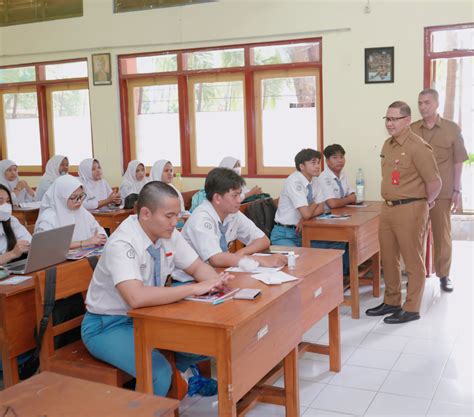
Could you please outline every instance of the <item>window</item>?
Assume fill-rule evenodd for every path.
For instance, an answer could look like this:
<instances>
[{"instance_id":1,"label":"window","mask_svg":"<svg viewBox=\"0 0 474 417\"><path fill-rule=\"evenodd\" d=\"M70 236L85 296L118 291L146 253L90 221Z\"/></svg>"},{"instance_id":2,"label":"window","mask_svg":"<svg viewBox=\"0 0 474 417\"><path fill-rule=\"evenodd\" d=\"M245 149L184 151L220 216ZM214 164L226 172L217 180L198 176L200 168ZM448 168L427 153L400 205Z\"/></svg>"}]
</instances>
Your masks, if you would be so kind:
<instances>
[{"instance_id":1,"label":"window","mask_svg":"<svg viewBox=\"0 0 474 417\"><path fill-rule=\"evenodd\" d=\"M294 168L293 156L303 147L322 148L321 109L321 38L261 44L237 45L223 47L119 56L119 68L124 166L133 158L138 158L149 166L155 159L168 158L177 166L178 162L184 176L203 176L225 156L233 156L241 160L243 175L286 177Z\"/></svg>"},{"instance_id":2,"label":"window","mask_svg":"<svg viewBox=\"0 0 474 417\"><path fill-rule=\"evenodd\" d=\"M148 10L156 8L172 7L179 6L183 6L204 3L214 2L218 0L114 0L114 13L133 11Z\"/></svg>"},{"instance_id":3,"label":"window","mask_svg":"<svg viewBox=\"0 0 474 417\"><path fill-rule=\"evenodd\" d=\"M44 63L27 66L0 68L0 133L2 138L1 149L1 157L14 160L19 166L22 174L38 174L42 173L49 158L55 154L63 154L68 156L73 171L82 159L92 156L92 140L87 72L87 61L83 59L69 62ZM60 80L68 80L64 84Z\"/></svg>"}]
</instances>

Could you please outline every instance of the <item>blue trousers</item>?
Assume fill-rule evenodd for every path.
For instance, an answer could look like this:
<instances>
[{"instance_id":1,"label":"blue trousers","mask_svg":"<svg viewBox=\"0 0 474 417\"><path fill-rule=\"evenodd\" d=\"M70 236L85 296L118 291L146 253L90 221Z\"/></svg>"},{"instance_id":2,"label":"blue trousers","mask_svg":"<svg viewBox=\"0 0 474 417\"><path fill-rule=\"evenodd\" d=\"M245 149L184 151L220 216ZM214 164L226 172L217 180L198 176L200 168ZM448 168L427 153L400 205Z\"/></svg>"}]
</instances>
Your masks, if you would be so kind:
<instances>
[{"instance_id":1,"label":"blue trousers","mask_svg":"<svg viewBox=\"0 0 474 417\"><path fill-rule=\"evenodd\" d=\"M271 241L272 245L301 247L302 244L301 239L301 235L297 234L295 228L286 227L278 225L275 225L271 233ZM311 248L328 249L340 249L345 250L343 257L343 275L349 275L349 255L348 244L344 242L320 241L314 239L311 243Z\"/></svg>"},{"instance_id":2,"label":"blue trousers","mask_svg":"<svg viewBox=\"0 0 474 417\"><path fill-rule=\"evenodd\" d=\"M82 339L89 352L95 357L118 368L135 377L136 377L134 341L133 322L132 318L125 316L98 315L87 312L82 323L81 330ZM171 366L157 348L152 353L152 375L154 394L165 397L169 390L171 382L172 374ZM176 366L182 373L192 364L208 359L208 357L196 355L188 353L176 353Z\"/></svg>"}]
</instances>

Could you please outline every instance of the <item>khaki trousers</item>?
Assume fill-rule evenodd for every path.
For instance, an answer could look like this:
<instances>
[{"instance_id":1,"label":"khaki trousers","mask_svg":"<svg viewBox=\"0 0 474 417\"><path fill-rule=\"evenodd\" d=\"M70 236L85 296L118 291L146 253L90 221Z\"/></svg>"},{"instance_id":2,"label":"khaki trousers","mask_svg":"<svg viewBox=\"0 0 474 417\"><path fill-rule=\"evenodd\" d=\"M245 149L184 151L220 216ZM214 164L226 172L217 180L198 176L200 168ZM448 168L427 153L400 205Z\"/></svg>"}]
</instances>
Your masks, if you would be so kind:
<instances>
[{"instance_id":1,"label":"khaki trousers","mask_svg":"<svg viewBox=\"0 0 474 417\"><path fill-rule=\"evenodd\" d=\"M394 306L401 306L401 289L400 256L402 256L404 261L409 283L406 300L403 306L404 310L410 312L419 312L420 305L423 293L425 282L424 250L423 246L428 220L428 206L425 199L407 204L390 207L385 204L382 207L379 229L379 237L385 289L384 303Z\"/></svg>"},{"instance_id":2,"label":"khaki trousers","mask_svg":"<svg viewBox=\"0 0 474 417\"><path fill-rule=\"evenodd\" d=\"M437 276L441 278L449 276L451 263L452 249L451 226L451 199L437 199L434 207L429 211L429 216L431 223L433 239L435 272Z\"/></svg>"}]
</instances>

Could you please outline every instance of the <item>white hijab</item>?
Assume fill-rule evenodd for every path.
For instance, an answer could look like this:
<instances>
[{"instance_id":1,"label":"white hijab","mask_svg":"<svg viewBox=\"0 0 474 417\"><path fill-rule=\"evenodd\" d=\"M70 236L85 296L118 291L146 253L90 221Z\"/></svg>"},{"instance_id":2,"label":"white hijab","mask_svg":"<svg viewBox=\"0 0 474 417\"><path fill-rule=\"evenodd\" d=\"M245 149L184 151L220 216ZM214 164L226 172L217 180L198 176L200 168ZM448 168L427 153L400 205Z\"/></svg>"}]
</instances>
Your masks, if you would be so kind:
<instances>
[{"instance_id":1,"label":"white hijab","mask_svg":"<svg viewBox=\"0 0 474 417\"><path fill-rule=\"evenodd\" d=\"M0 183L2 184L10 190L12 197L12 204L17 205L20 203L30 202L34 201L34 196L31 196L28 194L26 189L24 189L20 192L18 197L13 190L17 185L19 181L18 175L15 180L11 181L7 180L5 176L6 170L13 166L18 166L15 162L11 160L2 160L0 163Z\"/></svg>"},{"instance_id":2,"label":"white hijab","mask_svg":"<svg viewBox=\"0 0 474 417\"><path fill-rule=\"evenodd\" d=\"M238 163L241 167L241 161L238 159L233 157L227 156L222 159L219 165L220 168L227 168L235 171L234 166ZM241 199L243 200L245 199L245 195L249 190L249 189L245 184L242 188L241 195Z\"/></svg>"},{"instance_id":3,"label":"white hijab","mask_svg":"<svg viewBox=\"0 0 474 417\"><path fill-rule=\"evenodd\" d=\"M165 182L162 179L163 171L166 165L166 164L171 163L170 161L163 159L155 162L152 167L150 174L150 180L153 181L158 181ZM166 183L170 186L178 193L178 195L180 202L180 211L183 212L185 211L184 201L182 196L179 190L171 183Z\"/></svg>"},{"instance_id":4,"label":"white hijab","mask_svg":"<svg viewBox=\"0 0 474 417\"><path fill-rule=\"evenodd\" d=\"M138 181L136 177L136 172L138 165L145 165L137 160L133 160L129 162L126 172L123 177L122 183L120 187L120 193L122 198L125 199L129 195L134 193L138 194L146 183L149 182L145 175L144 180Z\"/></svg>"},{"instance_id":5,"label":"white hijab","mask_svg":"<svg viewBox=\"0 0 474 417\"><path fill-rule=\"evenodd\" d=\"M105 179L98 180L94 180L92 174L92 167L94 162L100 163L97 159L93 158L89 158L82 161L79 166L79 172L80 180L84 187L84 191L87 195L87 199L84 206L88 209L93 209L97 208L99 201L107 198L112 192L111 188Z\"/></svg>"},{"instance_id":6,"label":"white hijab","mask_svg":"<svg viewBox=\"0 0 474 417\"><path fill-rule=\"evenodd\" d=\"M52 184L60 175L59 169L62 162L66 157L63 155L55 155L47 161L45 172L40 181L37 188L36 193L36 200L40 202L42 198Z\"/></svg>"},{"instance_id":7,"label":"white hijab","mask_svg":"<svg viewBox=\"0 0 474 417\"><path fill-rule=\"evenodd\" d=\"M105 234L105 231L99 225L91 213L90 213L82 206L76 210L72 210L67 207L68 200L72 193L78 188L82 186L81 182L76 178L70 175L65 175L59 177L55 180L42 199L39 215L35 227L35 231L46 230L71 224L75 225L72 241L79 241L88 239L94 235L97 229L101 233Z\"/></svg>"}]
</instances>

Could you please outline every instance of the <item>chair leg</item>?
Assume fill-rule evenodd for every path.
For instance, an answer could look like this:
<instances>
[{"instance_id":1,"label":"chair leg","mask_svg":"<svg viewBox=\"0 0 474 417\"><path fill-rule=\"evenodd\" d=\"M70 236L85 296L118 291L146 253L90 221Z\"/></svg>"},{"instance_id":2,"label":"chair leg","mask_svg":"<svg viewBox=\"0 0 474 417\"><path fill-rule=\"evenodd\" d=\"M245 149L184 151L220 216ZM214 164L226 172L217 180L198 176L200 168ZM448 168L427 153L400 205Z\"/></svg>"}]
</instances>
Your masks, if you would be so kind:
<instances>
[{"instance_id":1,"label":"chair leg","mask_svg":"<svg viewBox=\"0 0 474 417\"><path fill-rule=\"evenodd\" d=\"M202 376L209 378L211 378L211 362L210 360L206 360L206 361L199 362L197 365Z\"/></svg>"},{"instance_id":2,"label":"chair leg","mask_svg":"<svg viewBox=\"0 0 474 417\"><path fill-rule=\"evenodd\" d=\"M172 375L171 386L167 396L174 399L178 399L180 401L186 396L188 388L187 383L182 377L180 371L176 367L176 361L174 352L165 350L161 350L162 355L163 354L170 364L172 369ZM176 417L176 411L175 414Z\"/></svg>"}]
</instances>

